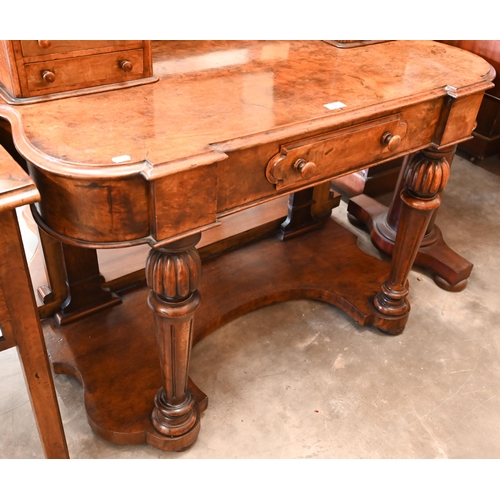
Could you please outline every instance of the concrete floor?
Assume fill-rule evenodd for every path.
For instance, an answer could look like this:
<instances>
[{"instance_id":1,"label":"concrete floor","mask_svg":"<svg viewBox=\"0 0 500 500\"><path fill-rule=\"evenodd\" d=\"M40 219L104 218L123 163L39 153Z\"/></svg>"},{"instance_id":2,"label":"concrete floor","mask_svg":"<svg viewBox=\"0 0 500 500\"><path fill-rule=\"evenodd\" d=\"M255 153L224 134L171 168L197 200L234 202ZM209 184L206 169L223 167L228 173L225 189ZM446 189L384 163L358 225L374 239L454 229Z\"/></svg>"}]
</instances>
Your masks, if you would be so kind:
<instances>
[{"instance_id":1,"label":"concrete floor","mask_svg":"<svg viewBox=\"0 0 500 500\"><path fill-rule=\"evenodd\" d=\"M210 397L209 409L203 414L200 438L190 450L179 453L162 452L148 446L117 446L94 435L86 421L80 383L69 377L57 374L55 381L71 458L408 458L500 458L500 207L500 157L482 161L482 168L457 156L437 220L450 247L475 264L467 289L457 294L441 290L423 270L413 270L410 276L412 312L404 334L396 337L386 336L371 328L362 328L333 306L305 300L267 307L246 315L213 333L194 348L190 375ZM16 351L12 349L0 354L0 458L43 458ZM378 256L365 234L347 223L344 203L332 216L359 235L359 247Z\"/></svg>"}]
</instances>

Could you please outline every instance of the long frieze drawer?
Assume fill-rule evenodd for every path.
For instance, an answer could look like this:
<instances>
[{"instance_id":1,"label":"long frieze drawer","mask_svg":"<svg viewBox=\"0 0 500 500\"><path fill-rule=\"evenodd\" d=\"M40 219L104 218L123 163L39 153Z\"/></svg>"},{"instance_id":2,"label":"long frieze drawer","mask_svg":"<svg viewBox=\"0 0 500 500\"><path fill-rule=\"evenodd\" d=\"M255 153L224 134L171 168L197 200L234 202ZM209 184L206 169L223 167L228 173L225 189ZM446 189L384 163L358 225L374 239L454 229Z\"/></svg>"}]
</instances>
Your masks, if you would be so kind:
<instances>
[{"instance_id":1,"label":"long frieze drawer","mask_svg":"<svg viewBox=\"0 0 500 500\"><path fill-rule=\"evenodd\" d=\"M405 150L405 138L408 126L399 113L359 125L281 145L279 153L272 157L266 166L266 176L268 181L276 185L276 189L283 189L328 177L333 177L338 174L345 173L363 163L367 164L367 158L374 162L387 158Z\"/></svg>"},{"instance_id":2,"label":"long frieze drawer","mask_svg":"<svg viewBox=\"0 0 500 500\"><path fill-rule=\"evenodd\" d=\"M32 95L39 95L65 89L99 85L114 82L125 81L140 78L144 72L143 49L122 51L103 54L26 64L25 68L29 90Z\"/></svg>"},{"instance_id":3,"label":"long frieze drawer","mask_svg":"<svg viewBox=\"0 0 500 500\"><path fill-rule=\"evenodd\" d=\"M76 51L94 49L101 49L121 46L140 45L142 41L126 40L24 40L20 42L23 56L26 57L32 57Z\"/></svg>"}]
</instances>

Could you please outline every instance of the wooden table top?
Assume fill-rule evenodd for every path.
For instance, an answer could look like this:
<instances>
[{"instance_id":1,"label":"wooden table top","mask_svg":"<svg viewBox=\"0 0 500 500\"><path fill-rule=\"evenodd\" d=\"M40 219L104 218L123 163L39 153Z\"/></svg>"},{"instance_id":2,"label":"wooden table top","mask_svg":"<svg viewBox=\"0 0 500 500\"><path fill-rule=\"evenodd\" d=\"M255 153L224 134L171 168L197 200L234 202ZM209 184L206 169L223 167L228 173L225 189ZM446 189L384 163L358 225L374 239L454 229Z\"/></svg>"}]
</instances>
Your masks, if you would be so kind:
<instances>
[{"instance_id":1,"label":"wooden table top","mask_svg":"<svg viewBox=\"0 0 500 500\"><path fill-rule=\"evenodd\" d=\"M159 78L158 82L141 86L39 103L12 106L0 104L0 114L12 122L14 140L21 153L43 168L77 176L95 175L97 167L105 177L142 172L147 177L154 177L157 166L172 171L195 164L208 164L225 158L223 150L256 143L271 133L278 137L282 130L314 131L323 126L343 126L387 108L443 95L449 92L467 92L467 87L491 87L492 69L487 62L471 53L433 41L394 41L353 48L338 48L321 41L163 41L153 43L154 72ZM329 110L325 104L342 102L345 107Z\"/></svg>"}]
</instances>

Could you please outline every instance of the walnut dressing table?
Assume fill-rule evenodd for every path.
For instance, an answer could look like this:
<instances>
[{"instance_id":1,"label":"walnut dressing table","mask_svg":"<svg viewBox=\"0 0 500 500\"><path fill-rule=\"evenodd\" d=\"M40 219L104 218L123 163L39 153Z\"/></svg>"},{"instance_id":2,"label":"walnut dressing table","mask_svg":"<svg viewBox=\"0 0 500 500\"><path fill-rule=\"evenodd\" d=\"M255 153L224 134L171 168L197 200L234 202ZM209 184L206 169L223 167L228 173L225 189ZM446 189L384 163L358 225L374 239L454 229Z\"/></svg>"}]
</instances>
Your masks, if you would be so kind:
<instances>
[{"instance_id":1,"label":"walnut dressing table","mask_svg":"<svg viewBox=\"0 0 500 500\"><path fill-rule=\"evenodd\" d=\"M118 444L146 442L163 450L182 450L194 443L200 429L200 413L207 407L207 398L188 377L191 346L205 335L239 315L268 303L299 298L324 300L342 309L360 324L371 325L391 335L403 331L410 311L407 277L429 221L447 182L450 168L446 158L450 149L471 136L480 102L495 75L489 64L471 53L429 41L396 41L372 44L336 45L322 41L152 42L153 70L158 82L34 103L1 103L0 117L9 128L16 150L24 158L42 197L33 212L42 232L67 247L92 250L150 244L146 267L147 287L122 295L123 303L61 327L53 323L44 330L55 371L76 375L83 382L88 421L96 433ZM413 153L406 169L398 233L390 265L358 251L354 236L327 217L334 203L327 189L330 179ZM289 197L289 212L280 232L202 261L198 250L201 232L208 232L236 214L285 196Z\"/></svg>"}]
</instances>

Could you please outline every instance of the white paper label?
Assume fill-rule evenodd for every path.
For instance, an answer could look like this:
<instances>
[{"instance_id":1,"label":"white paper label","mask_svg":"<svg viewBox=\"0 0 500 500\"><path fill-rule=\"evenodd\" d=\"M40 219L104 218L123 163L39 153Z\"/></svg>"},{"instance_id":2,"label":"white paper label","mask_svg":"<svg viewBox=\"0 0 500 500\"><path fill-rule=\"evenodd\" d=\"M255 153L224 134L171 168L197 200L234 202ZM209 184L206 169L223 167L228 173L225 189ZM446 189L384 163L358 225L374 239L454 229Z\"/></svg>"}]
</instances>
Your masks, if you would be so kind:
<instances>
[{"instance_id":1,"label":"white paper label","mask_svg":"<svg viewBox=\"0 0 500 500\"><path fill-rule=\"evenodd\" d=\"M131 160L131 157L128 155L121 155L123 156L119 156L112 158L112 160L113 162L118 163L125 162Z\"/></svg>"},{"instance_id":2,"label":"white paper label","mask_svg":"<svg viewBox=\"0 0 500 500\"><path fill-rule=\"evenodd\" d=\"M339 101L334 102L323 105L328 109L331 110L339 109L342 108L346 106L345 104Z\"/></svg>"}]
</instances>

